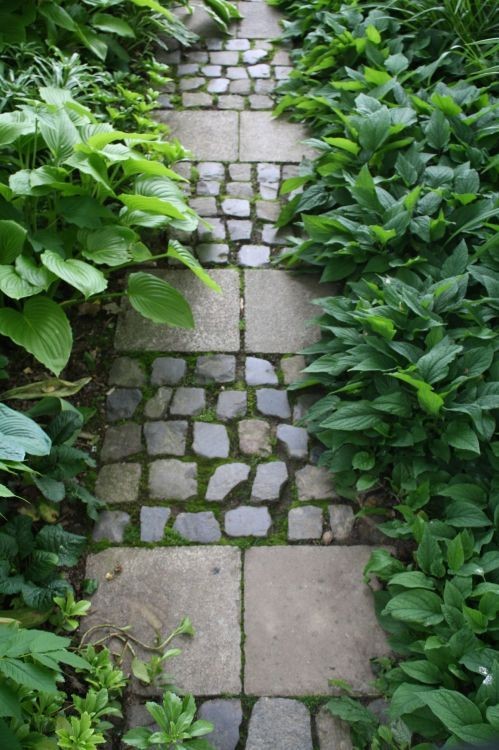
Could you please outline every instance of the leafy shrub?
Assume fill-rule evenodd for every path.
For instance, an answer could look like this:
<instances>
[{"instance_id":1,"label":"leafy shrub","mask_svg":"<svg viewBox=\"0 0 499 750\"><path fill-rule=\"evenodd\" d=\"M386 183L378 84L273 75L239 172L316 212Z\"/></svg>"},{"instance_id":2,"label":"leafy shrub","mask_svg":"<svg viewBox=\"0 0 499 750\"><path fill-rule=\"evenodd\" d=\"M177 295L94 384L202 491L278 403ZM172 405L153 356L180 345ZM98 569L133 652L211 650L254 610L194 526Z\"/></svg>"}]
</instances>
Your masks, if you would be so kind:
<instances>
[{"instance_id":1,"label":"leafy shrub","mask_svg":"<svg viewBox=\"0 0 499 750\"><path fill-rule=\"evenodd\" d=\"M31 353L57 375L68 361L72 343L71 327L59 300L68 302L75 295L86 298L98 296L106 290L110 273L150 259L154 255L142 240L139 231L169 227L191 231L197 226L197 216L187 205L177 182L182 179L162 163L162 159L175 160L186 154L179 144L165 142L153 137L113 130L109 125L97 124L88 110L83 109L62 90L41 90L45 101L0 116L0 135L3 146L2 161L16 164L20 168L0 183L0 289L11 304L0 310L0 332ZM192 313L186 301L172 286L150 274L139 272L130 275L126 293L133 307L154 321L187 327L193 327ZM185 249L178 257L204 278L199 265Z\"/></svg>"}]
</instances>

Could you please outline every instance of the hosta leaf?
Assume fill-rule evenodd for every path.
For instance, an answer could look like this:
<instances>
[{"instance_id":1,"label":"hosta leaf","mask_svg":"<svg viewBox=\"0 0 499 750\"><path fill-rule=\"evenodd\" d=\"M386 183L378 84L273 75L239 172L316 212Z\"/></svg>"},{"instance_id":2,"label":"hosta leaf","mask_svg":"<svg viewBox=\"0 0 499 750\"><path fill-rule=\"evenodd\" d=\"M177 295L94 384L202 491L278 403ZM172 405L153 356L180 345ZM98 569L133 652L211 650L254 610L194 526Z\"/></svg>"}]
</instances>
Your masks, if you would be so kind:
<instances>
[{"instance_id":1,"label":"hosta leaf","mask_svg":"<svg viewBox=\"0 0 499 750\"><path fill-rule=\"evenodd\" d=\"M448 730L455 734L462 727L472 724L481 724L483 721L481 713L478 707L468 698L456 691L441 688L431 692L426 692L421 695L421 699Z\"/></svg>"},{"instance_id":2,"label":"hosta leaf","mask_svg":"<svg viewBox=\"0 0 499 750\"><path fill-rule=\"evenodd\" d=\"M396 619L401 621L415 624L426 627L440 623L443 619L443 615L441 609L442 601L438 595L430 591L421 589L413 589L397 595L390 599L384 610L383 614L389 614Z\"/></svg>"},{"instance_id":3,"label":"hosta leaf","mask_svg":"<svg viewBox=\"0 0 499 750\"><path fill-rule=\"evenodd\" d=\"M102 272L85 262L77 259L71 259L65 260L53 251L45 251L41 256L41 260L45 267L57 276L80 291L86 298L99 293L105 290L107 286L107 281Z\"/></svg>"},{"instance_id":4,"label":"hosta leaf","mask_svg":"<svg viewBox=\"0 0 499 750\"><path fill-rule=\"evenodd\" d=\"M61 307L51 300L43 297L38 296L30 299L24 304L23 313L9 308L0 309L0 334L9 337L17 344L24 348L56 375L60 373L68 361L72 346L72 335L68 320Z\"/></svg>"},{"instance_id":5,"label":"hosta leaf","mask_svg":"<svg viewBox=\"0 0 499 750\"><path fill-rule=\"evenodd\" d=\"M131 26L123 19L106 13L95 13L92 17L91 22L94 27L99 29L99 30L111 33L121 37L131 38L135 38L135 33Z\"/></svg>"},{"instance_id":6,"label":"hosta leaf","mask_svg":"<svg viewBox=\"0 0 499 750\"><path fill-rule=\"evenodd\" d=\"M10 264L22 251L27 234L27 230L22 226L16 222L11 220L0 220L0 264Z\"/></svg>"},{"instance_id":7,"label":"hosta leaf","mask_svg":"<svg viewBox=\"0 0 499 750\"><path fill-rule=\"evenodd\" d=\"M173 287L165 281L155 276L142 272L130 274L128 281L127 294L132 306L141 314L157 323L162 323L185 328L194 328L194 321L190 307L184 297Z\"/></svg>"},{"instance_id":8,"label":"hosta leaf","mask_svg":"<svg viewBox=\"0 0 499 750\"><path fill-rule=\"evenodd\" d=\"M12 409L4 404L0 404L0 434L12 440L23 447L28 454L40 456L49 455L51 448L51 441L48 435L31 419L18 411Z\"/></svg>"},{"instance_id":9,"label":"hosta leaf","mask_svg":"<svg viewBox=\"0 0 499 750\"><path fill-rule=\"evenodd\" d=\"M127 263L131 258L130 249L132 244L136 241L137 237L136 233L132 230L128 228L116 225L112 225L93 232L89 232L82 236L85 244L82 252L84 257L98 264L104 264L112 267L121 265Z\"/></svg>"}]
</instances>

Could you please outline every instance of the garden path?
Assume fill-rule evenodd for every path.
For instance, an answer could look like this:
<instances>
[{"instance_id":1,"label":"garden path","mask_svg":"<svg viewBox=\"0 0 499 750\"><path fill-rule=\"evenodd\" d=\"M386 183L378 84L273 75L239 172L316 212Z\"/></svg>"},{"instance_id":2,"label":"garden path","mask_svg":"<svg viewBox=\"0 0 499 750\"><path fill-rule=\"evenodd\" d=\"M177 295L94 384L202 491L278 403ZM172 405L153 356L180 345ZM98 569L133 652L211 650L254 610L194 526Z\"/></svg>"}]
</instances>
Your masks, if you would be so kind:
<instances>
[{"instance_id":1,"label":"garden path","mask_svg":"<svg viewBox=\"0 0 499 750\"><path fill-rule=\"evenodd\" d=\"M183 637L183 652L172 664L178 686L203 699L200 715L215 722L214 746L219 750L329 750L350 747L346 729L320 708L332 690L329 679L346 679L357 695L372 696L369 658L386 652L385 638L376 623L370 593L362 583L362 570L377 539L371 526L355 520L351 506L336 495L328 472L316 465L320 450L297 423L311 397L291 398L285 387L297 379L305 361L298 352L317 337L311 300L326 293L314 278L293 276L269 265L287 242L274 226L280 209L278 194L281 181L297 174L306 151L301 126L272 119L273 88L290 73L289 54L270 43L280 32L278 14L261 2L239 2L244 17L229 40L218 38L201 14L193 18L202 42L185 52L174 50L165 58L176 73L176 85L162 96L159 117L193 153L196 161L181 163L179 170L193 181L191 204L204 219L193 247L222 290L220 295L202 285L189 271L169 267L163 274L189 298L197 322L195 331L174 330L148 322L125 306L117 326L107 407L108 426L102 448L97 493L111 505L95 526L94 538L103 548L88 557L87 575L101 581L86 628L104 620L132 625L137 636L150 641L156 630L168 632L188 614L197 632L194 638ZM129 726L148 720L140 699L145 692L137 686L126 715Z\"/></svg>"}]
</instances>

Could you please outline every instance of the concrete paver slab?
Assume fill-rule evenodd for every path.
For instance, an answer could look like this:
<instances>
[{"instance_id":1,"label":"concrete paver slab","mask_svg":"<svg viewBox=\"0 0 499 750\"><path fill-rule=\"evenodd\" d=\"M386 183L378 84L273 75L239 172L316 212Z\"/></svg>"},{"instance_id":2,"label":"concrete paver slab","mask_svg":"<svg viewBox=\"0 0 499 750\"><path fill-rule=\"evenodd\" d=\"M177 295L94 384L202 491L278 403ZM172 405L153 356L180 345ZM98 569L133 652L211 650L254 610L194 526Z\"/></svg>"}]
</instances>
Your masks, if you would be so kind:
<instances>
[{"instance_id":1,"label":"concrete paver slab","mask_svg":"<svg viewBox=\"0 0 499 750\"><path fill-rule=\"evenodd\" d=\"M158 110L155 114L156 118L169 126L172 136L179 138L183 146L192 151L195 159L207 161L237 161L238 155L238 113L233 111L182 111Z\"/></svg>"},{"instance_id":2,"label":"concrete paver slab","mask_svg":"<svg viewBox=\"0 0 499 750\"><path fill-rule=\"evenodd\" d=\"M237 38L250 39L271 39L279 35L282 30L279 21L281 16L275 9L271 8L264 2L253 2L241 1L238 5L240 13L243 17L238 26L237 33Z\"/></svg>"},{"instance_id":3,"label":"concrete paver slab","mask_svg":"<svg viewBox=\"0 0 499 750\"><path fill-rule=\"evenodd\" d=\"M386 638L377 623L370 589L362 582L362 572L373 549L365 546L333 547L300 546L296 547L253 547L245 553L245 692L250 695L284 696L301 695L326 695L332 692L327 680L334 678L346 680L357 695L371 695L376 693L370 684L374 678L369 665L370 658L388 653Z\"/></svg>"},{"instance_id":4,"label":"concrete paver slab","mask_svg":"<svg viewBox=\"0 0 499 750\"><path fill-rule=\"evenodd\" d=\"M182 293L190 303L195 321L195 328L191 330L170 327L147 320L133 310L127 301L123 302L122 313L119 317L115 339L115 346L118 350L163 351L191 352L200 351L238 351L240 338L239 325L240 300L239 285L239 277L236 271L216 269L209 273L220 286L223 291L219 294L205 286L193 273L187 270L175 270L159 274Z\"/></svg>"},{"instance_id":5,"label":"concrete paver slab","mask_svg":"<svg viewBox=\"0 0 499 750\"><path fill-rule=\"evenodd\" d=\"M245 271L245 303L246 331L245 335L246 351L252 353L295 353L319 339L319 327L311 325L310 321L319 314L319 308L311 304L313 300L331 293L331 286L320 285L316 279L311 277L296 277L285 271L261 269Z\"/></svg>"},{"instance_id":6,"label":"concrete paver slab","mask_svg":"<svg viewBox=\"0 0 499 750\"><path fill-rule=\"evenodd\" d=\"M233 547L194 547L144 549L121 547L110 548L87 558L86 576L99 580L99 589L93 597L91 614L81 623L83 632L102 622L133 626L133 634L145 643L153 643L156 629L165 636L178 625L185 616L189 616L196 631L195 637L181 637L172 644L182 649L182 654L168 664L168 669L173 670L177 687L200 696L208 696L226 693L236 694L241 691L240 670L241 665L240 642L240 576L241 566L240 551ZM122 572L109 581L104 577L118 565L122 565Z\"/></svg>"},{"instance_id":7,"label":"concrete paver slab","mask_svg":"<svg viewBox=\"0 0 499 750\"><path fill-rule=\"evenodd\" d=\"M245 162L300 162L304 156L309 156L313 153L310 148L303 145L302 141L307 138L307 132L301 125L273 119L270 112L264 111L245 111L240 113L240 129L239 160Z\"/></svg>"}]
</instances>

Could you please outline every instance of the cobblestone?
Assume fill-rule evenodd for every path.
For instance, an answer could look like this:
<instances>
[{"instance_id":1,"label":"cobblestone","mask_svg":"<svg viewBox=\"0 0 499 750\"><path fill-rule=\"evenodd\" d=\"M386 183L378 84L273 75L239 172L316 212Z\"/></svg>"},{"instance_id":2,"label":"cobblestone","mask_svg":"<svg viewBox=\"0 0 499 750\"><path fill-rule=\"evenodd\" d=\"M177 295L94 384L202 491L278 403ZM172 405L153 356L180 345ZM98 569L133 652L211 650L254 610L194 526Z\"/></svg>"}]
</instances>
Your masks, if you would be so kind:
<instances>
[{"instance_id":1,"label":"cobblestone","mask_svg":"<svg viewBox=\"0 0 499 750\"><path fill-rule=\"evenodd\" d=\"M224 391L219 394L216 411L217 418L223 420L229 420L246 414L247 406L247 395L245 391Z\"/></svg>"},{"instance_id":2,"label":"cobblestone","mask_svg":"<svg viewBox=\"0 0 499 750\"><path fill-rule=\"evenodd\" d=\"M279 383L273 364L267 360L250 356L246 357L245 368L245 378L248 385L252 386L269 384L270 385Z\"/></svg>"},{"instance_id":3,"label":"cobblestone","mask_svg":"<svg viewBox=\"0 0 499 750\"><path fill-rule=\"evenodd\" d=\"M147 451L150 456L167 455L183 456L185 454L188 425L187 421L177 420L172 420L168 421L161 421L147 422L144 426L144 434L146 442Z\"/></svg>"},{"instance_id":4,"label":"cobblestone","mask_svg":"<svg viewBox=\"0 0 499 750\"><path fill-rule=\"evenodd\" d=\"M330 499L336 496L330 472L324 467L308 465L296 472L295 476L298 495L298 500L311 500Z\"/></svg>"},{"instance_id":5,"label":"cobblestone","mask_svg":"<svg viewBox=\"0 0 499 750\"><path fill-rule=\"evenodd\" d=\"M225 531L228 536L233 537L244 537L248 536L261 537L266 537L271 526L272 520L269 512L266 507L261 507L257 508L249 506L239 506L239 507L229 511L225 515Z\"/></svg>"},{"instance_id":6,"label":"cobblestone","mask_svg":"<svg viewBox=\"0 0 499 750\"><path fill-rule=\"evenodd\" d=\"M271 431L270 426L266 421L255 419L241 420L238 424L239 446L242 453L249 455L269 456L271 453Z\"/></svg>"},{"instance_id":7,"label":"cobblestone","mask_svg":"<svg viewBox=\"0 0 499 750\"><path fill-rule=\"evenodd\" d=\"M204 458L227 458L229 454L230 448L229 438L226 428L222 425L199 422L194 423L194 432L193 449L196 454Z\"/></svg>"},{"instance_id":8,"label":"cobblestone","mask_svg":"<svg viewBox=\"0 0 499 750\"><path fill-rule=\"evenodd\" d=\"M140 537L142 542L154 542L161 541L163 537L166 524L171 514L171 509L159 506L152 507L148 506L142 506L140 513Z\"/></svg>"},{"instance_id":9,"label":"cobblestone","mask_svg":"<svg viewBox=\"0 0 499 750\"><path fill-rule=\"evenodd\" d=\"M152 385L175 385L185 376L186 370L186 361L182 359L170 357L161 357L153 361L151 380Z\"/></svg>"},{"instance_id":10,"label":"cobblestone","mask_svg":"<svg viewBox=\"0 0 499 750\"><path fill-rule=\"evenodd\" d=\"M291 417L291 409L289 403L287 392L276 389L266 388L256 391L257 408L260 413L267 416L271 416L286 419Z\"/></svg>"},{"instance_id":11,"label":"cobblestone","mask_svg":"<svg viewBox=\"0 0 499 750\"><path fill-rule=\"evenodd\" d=\"M221 466L217 467L209 481L205 499L208 501L224 501L232 491L239 485L247 480L249 476L250 468L247 464L239 463L228 463Z\"/></svg>"},{"instance_id":12,"label":"cobblestone","mask_svg":"<svg viewBox=\"0 0 499 750\"><path fill-rule=\"evenodd\" d=\"M152 498L163 500L187 500L196 497L198 488L197 481L197 464L192 462L186 462L175 459L160 459L151 463L149 470L149 492Z\"/></svg>"},{"instance_id":13,"label":"cobblestone","mask_svg":"<svg viewBox=\"0 0 499 750\"><path fill-rule=\"evenodd\" d=\"M277 427L277 438L284 446L289 457L296 459L302 459L307 457L308 453L308 435L306 429L290 425L282 424Z\"/></svg>"},{"instance_id":14,"label":"cobblestone","mask_svg":"<svg viewBox=\"0 0 499 750\"><path fill-rule=\"evenodd\" d=\"M109 384L112 385L126 387L142 387L145 383L145 374L139 362L128 357L117 357L112 364L109 375Z\"/></svg>"},{"instance_id":15,"label":"cobblestone","mask_svg":"<svg viewBox=\"0 0 499 750\"><path fill-rule=\"evenodd\" d=\"M105 541L116 543L120 543L123 541L125 530L131 519L128 513L121 511L110 511L106 510L101 512L93 530L92 537L94 542Z\"/></svg>"},{"instance_id":16,"label":"cobblestone","mask_svg":"<svg viewBox=\"0 0 499 750\"><path fill-rule=\"evenodd\" d=\"M281 491L288 478L288 471L285 463L281 461L274 461L267 463L262 463L257 466L256 474L251 493L251 502L275 501L279 499Z\"/></svg>"},{"instance_id":17,"label":"cobblestone","mask_svg":"<svg viewBox=\"0 0 499 750\"><path fill-rule=\"evenodd\" d=\"M195 513L180 513L174 522L173 529L187 540L194 542L209 543L219 541L221 537L221 533L219 524L212 512L199 512Z\"/></svg>"},{"instance_id":18,"label":"cobblestone","mask_svg":"<svg viewBox=\"0 0 499 750\"><path fill-rule=\"evenodd\" d=\"M127 423L122 425L114 427L108 427L105 433L103 445L101 451L101 460L105 462L117 461L140 452L142 450L141 439L141 427L137 424L131 423Z\"/></svg>"},{"instance_id":19,"label":"cobblestone","mask_svg":"<svg viewBox=\"0 0 499 750\"><path fill-rule=\"evenodd\" d=\"M133 416L142 398L142 393L140 389L136 388L113 388L107 397L107 419L111 422L129 418Z\"/></svg>"},{"instance_id":20,"label":"cobblestone","mask_svg":"<svg viewBox=\"0 0 499 750\"><path fill-rule=\"evenodd\" d=\"M322 509L314 506L304 506L302 507L293 508L289 511L288 518L288 539L291 541L298 541L314 539L318 539L322 537L323 518Z\"/></svg>"},{"instance_id":21,"label":"cobblestone","mask_svg":"<svg viewBox=\"0 0 499 750\"><path fill-rule=\"evenodd\" d=\"M102 466L99 472L96 484L96 496L108 504L121 503L125 504L137 502L141 472L141 468L139 463L117 463Z\"/></svg>"},{"instance_id":22,"label":"cobblestone","mask_svg":"<svg viewBox=\"0 0 499 750\"><path fill-rule=\"evenodd\" d=\"M197 358L195 375L199 383L227 383L235 381L235 373L236 361L234 356L230 355L208 355Z\"/></svg>"},{"instance_id":23,"label":"cobblestone","mask_svg":"<svg viewBox=\"0 0 499 750\"><path fill-rule=\"evenodd\" d=\"M206 407L206 397L205 390L201 388L179 387L176 391L170 409L170 414L175 415L192 416L197 415L204 411Z\"/></svg>"}]
</instances>

